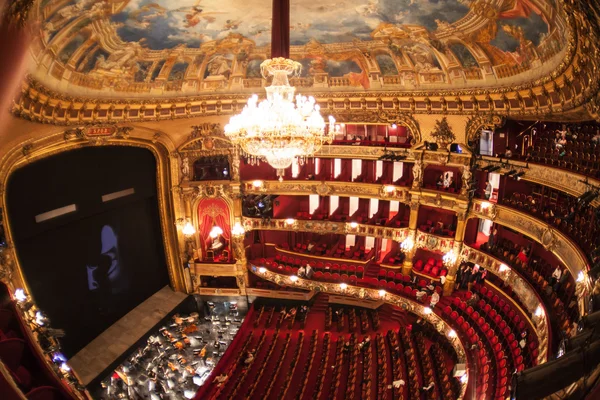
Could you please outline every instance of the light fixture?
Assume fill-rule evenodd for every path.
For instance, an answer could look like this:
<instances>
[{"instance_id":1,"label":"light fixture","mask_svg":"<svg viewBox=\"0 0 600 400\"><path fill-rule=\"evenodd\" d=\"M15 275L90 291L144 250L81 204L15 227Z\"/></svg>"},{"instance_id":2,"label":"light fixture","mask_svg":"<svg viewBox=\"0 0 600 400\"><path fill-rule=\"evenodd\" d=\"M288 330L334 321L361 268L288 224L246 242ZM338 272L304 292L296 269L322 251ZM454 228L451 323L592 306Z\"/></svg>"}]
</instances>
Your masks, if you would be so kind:
<instances>
[{"instance_id":1,"label":"light fixture","mask_svg":"<svg viewBox=\"0 0 600 400\"><path fill-rule=\"evenodd\" d=\"M502 264L499 267L499 272L502 272L500 273L510 270L510 267L506 266L508 265Z\"/></svg>"},{"instance_id":2,"label":"light fixture","mask_svg":"<svg viewBox=\"0 0 600 400\"><path fill-rule=\"evenodd\" d=\"M232 227L231 232L232 236L235 237L239 238L244 236L245 235L245 231L244 227L239 223L241 222L235 222L234 226Z\"/></svg>"},{"instance_id":3,"label":"light fixture","mask_svg":"<svg viewBox=\"0 0 600 400\"><path fill-rule=\"evenodd\" d=\"M408 237L402 242L400 246L403 251L407 252L411 250L412 250L413 246L414 246L414 242L412 238Z\"/></svg>"},{"instance_id":4,"label":"light fixture","mask_svg":"<svg viewBox=\"0 0 600 400\"><path fill-rule=\"evenodd\" d=\"M341 283L340 286L341 290L346 290L348 286L346 283Z\"/></svg>"},{"instance_id":5,"label":"light fixture","mask_svg":"<svg viewBox=\"0 0 600 400\"><path fill-rule=\"evenodd\" d=\"M276 57L262 62L260 66L263 78L273 77L271 86L265 88L268 97L260 103L257 94L253 94L240 114L233 116L224 128L224 132L234 145L239 146L245 156L249 158L252 165L264 160L277 170L278 176L282 177L286 168L290 167L297 157L301 163L307 157L314 155L324 144L331 141L334 130L335 119L330 115L329 120L330 131L326 133L326 124L320 113L320 108L313 96L309 97L297 95L294 102L295 88L289 85L288 76L300 76L303 64L284 57Z\"/></svg>"},{"instance_id":6,"label":"light fixture","mask_svg":"<svg viewBox=\"0 0 600 400\"><path fill-rule=\"evenodd\" d=\"M20 289L16 289L15 292L14 296L17 301L18 302L20 303L25 301L27 300L27 296L24 291L25 290L18 288Z\"/></svg>"},{"instance_id":7,"label":"light fixture","mask_svg":"<svg viewBox=\"0 0 600 400\"><path fill-rule=\"evenodd\" d=\"M585 277L585 273L584 275L583 271L579 271L576 282L580 283L584 281Z\"/></svg>"},{"instance_id":8,"label":"light fixture","mask_svg":"<svg viewBox=\"0 0 600 400\"><path fill-rule=\"evenodd\" d=\"M380 297L384 297L386 295L386 291L382 289L380 290L379 291L379 295Z\"/></svg>"},{"instance_id":9,"label":"light fixture","mask_svg":"<svg viewBox=\"0 0 600 400\"><path fill-rule=\"evenodd\" d=\"M396 129L397 127L397 125L396 124L392 124L391 127L392 129Z\"/></svg>"},{"instance_id":10,"label":"light fixture","mask_svg":"<svg viewBox=\"0 0 600 400\"><path fill-rule=\"evenodd\" d=\"M396 189L395 187L391 185L387 185L386 187L385 185L385 192L389 193L389 194L393 193Z\"/></svg>"},{"instance_id":11,"label":"light fixture","mask_svg":"<svg viewBox=\"0 0 600 400\"><path fill-rule=\"evenodd\" d=\"M481 203L481 210L484 211L488 208L491 207L491 203L487 202L485 202L485 201Z\"/></svg>"},{"instance_id":12,"label":"light fixture","mask_svg":"<svg viewBox=\"0 0 600 400\"><path fill-rule=\"evenodd\" d=\"M431 308L429 307L425 307L424 310L424 314L427 315L431 314L433 312Z\"/></svg>"},{"instance_id":13,"label":"light fixture","mask_svg":"<svg viewBox=\"0 0 600 400\"><path fill-rule=\"evenodd\" d=\"M254 180L252 183L253 187L258 188L262 187L263 185L263 181L261 180Z\"/></svg>"},{"instance_id":14,"label":"light fixture","mask_svg":"<svg viewBox=\"0 0 600 400\"><path fill-rule=\"evenodd\" d=\"M67 361L66 357L61 353L57 352L52 355L52 361L56 363L63 363Z\"/></svg>"},{"instance_id":15,"label":"light fixture","mask_svg":"<svg viewBox=\"0 0 600 400\"><path fill-rule=\"evenodd\" d=\"M299 278L297 277L299 276L293 275L291 277L290 275L290 280L293 282L297 282Z\"/></svg>"},{"instance_id":16,"label":"light fixture","mask_svg":"<svg viewBox=\"0 0 600 400\"><path fill-rule=\"evenodd\" d=\"M446 253L443 257L443 263L449 265L453 265L456 261L457 258L453 250L451 249L450 251Z\"/></svg>"},{"instance_id":17,"label":"light fixture","mask_svg":"<svg viewBox=\"0 0 600 400\"><path fill-rule=\"evenodd\" d=\"M208 235L213 239L216 239L218 236L223 234L223 228L222 230L220 226L213 226L213 227Z\"/></svg>"},{"instance_id":18,"label":"light fixture","mask_svg":"<svg viewBox=\"0 0 600 400\"><path fill-rule=\"evenodd\" d=\"M72 369L66 364L68 363L64 362L60 365L60 369L63 373L67 373Z\"/></svg>"},{"instance_id":19,"label":"light fixture","mask_svg":"<svg viewBox=\"0 0 600 400\"><path fill-rule=\"evenodd\" d=\"M448 337L452 338L456 338L457 336L456 332L454 330L450 330L448 333Z\"/></svg>"},{"instance_id":20,"label":"light fixture","mask_svg":"<svg viewBox=\"0 0 600 400\"><path fill-rule=\"evenodd\" d=\"M358 223L356 222L350 222L349 226L353 229L356 229L358 227Z\"/></svg>"},{"instance_id":21,"label":"light fixture","mask_svg":"<svg viewBox=\"0 0 600 400\"><path fill-rule=\"evenodd\" d=\"M266 272L266 268L265 267L261 267L258 269L259 273L264 274Z\"/></svg>"},{"instance_id":22,"label":"light fixture","mask_svg":"<svg viewBox=\"0 0 600 400\"><path fill-rule=\"evenodd\" d=\"M287 218L285 221L286 224L288 225L292 225L296 222L295 219L291 218Z\"/></svg>"},{"instance_id":23,"label":"light fixture","mask_svg":"<svg viewBox=\"0 0 600 400\"><path fill-rule=\"evenodd\" d=\"M37 311L35 315L35 323L40 326L43 326L45 322L46 318L44 316L41 312L42 311Z\"/></svg>"},{"instance_id":24,"label":"light fixture","mask_svg":"<svg viewBox=\"0 0 600 400\"><path fill-rule=\"evenodd\" d=\"M543 316L544 316L545 313L544 310L541 305L538 305L538 306L535 311L535 313L534 315L539 318Z\"/></svg>"},{"instance_id":25,"label":"light fixture","mask_svg":"<svg viewBox=\"0 0 600 400\"><path fill-rule=\"evenodd\" d=\"M196 232L196 230L190 222L188 220L188 223L187 221L182 229L182 233L186 236L191 236L195 234Z\"/></svg>"},{"instance_id":26,"label":"light fixture","mask_svg":"<svg viewBox=\"0 0 600 400\"><path fill-rule=\"evenodd\" d=\"M468 380L468 376L467 374L463 374L459 379L462 384L466 384Z\"/></svg>"},{"instance_id":27,"label":"light fixture","mask_svg":"<svg viewBox=\"0 0 600 400\"><path fill-rule=\"evenodd\" d=\"M252 96L240 114L233 116L225 127L224 132L234 145L239 146L251 164L266 160L276 171L281 180L285 169L291 166L295 158L301 165L306 158L314 155L325 143L331 142L335 131L335 118L329 116L329 130L320 112L320 108L313 97L297 95L294 100L295 88L290 86L288 77L300 76L302 64L290 59L289 22L289 1L285 7L283 2L275 2L272 9L271 50L271 58L262 62L260 66L262 76L266 79L272 75L271 85L265 88L267 98L260 102L256 93Z\"/></svg>"}]
</instances>

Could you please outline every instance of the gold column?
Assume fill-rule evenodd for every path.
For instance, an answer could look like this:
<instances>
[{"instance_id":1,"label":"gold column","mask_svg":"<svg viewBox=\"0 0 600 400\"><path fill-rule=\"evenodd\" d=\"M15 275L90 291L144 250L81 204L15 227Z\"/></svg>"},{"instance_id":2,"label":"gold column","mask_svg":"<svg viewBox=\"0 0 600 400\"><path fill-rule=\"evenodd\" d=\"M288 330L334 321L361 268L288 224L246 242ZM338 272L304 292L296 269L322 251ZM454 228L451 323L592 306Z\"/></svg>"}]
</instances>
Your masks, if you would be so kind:
<instances>
[{"instance_id":1,"label":"gold column","mask_svg":"<svg viewBox=\"0 0 600 400\"><path fill-rule=\"evenodd\" d=\"M453 251L456 256L456 261L451 264L447 265L448 271L444 285L444 289L443 294L445 296L452 294L455 284L456 279L456 275L460 262L459 257L461 253L464 237L466 226L466 212L462 211L457 214L458 217L456 231L454 240Z\"/></svg>"},{"instance_id":2,"label":"gold column","mask_svg":"<svg viewBox=\"0 0 600 400\"><path fill-rule=\"evenodd\" d=\"M406 256L402 268L402 273L405 275L410 275L412 270L413 264L413 259L416 248L415 246L417 222L419 209L419 204L418 200L410 203L409 228L409 233L406 240L412 241L412 247L406 251Z\"/></svg>"}]
</instances>

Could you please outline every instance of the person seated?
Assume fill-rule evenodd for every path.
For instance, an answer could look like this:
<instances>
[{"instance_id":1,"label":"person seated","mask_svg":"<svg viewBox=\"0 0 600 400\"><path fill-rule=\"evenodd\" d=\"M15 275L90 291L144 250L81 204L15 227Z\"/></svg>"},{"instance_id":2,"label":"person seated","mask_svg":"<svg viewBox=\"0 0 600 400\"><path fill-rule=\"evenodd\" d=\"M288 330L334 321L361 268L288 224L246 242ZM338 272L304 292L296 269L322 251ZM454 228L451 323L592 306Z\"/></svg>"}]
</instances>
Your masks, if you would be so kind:
<instances>
[{"instance_id":1,"label":"person seated","mask_svg":"<svg viewBox=\"0 0 600 400\"><path fill-rule=\"evenodd\" d=\"M213 383L217 383L217 386L220 387L228 378L228 376L224 373L222 373L214 378Z\"/></svg>"},{"instance_id":2,"label":"person seated","mask_svg":"<svg viewBox=\"0 0 600 400\"><path fill-rule=\"evenodd\" d=\"M444 177L442 173L438 178L436 182L436 186L439 190L443 185L444 187Z\"/></svg>"},{"instance_id":3,"label":"person seated","mask_svg":"<svg viewBox=\"0 0 600 400\"><path fill-rule=\"evenodd\" d=\"M416 298L419 302L420 301L427 295L427 292L423 290L419 290L416 294Z\"/></svg>"},{"instance_id":4,"label":"person seated","mask_svg":"<svg viewBox=\"0 0 600 400\"><path fill-rule=\"evenodd\" d=\"M308 264L306 266L306 270L305 275L307 279L311 279L314 274L314 271L312 267Z\"/></svg>"},{"instance_id":5,"label":"person seated","mask_svg":"<svg viewBox=\"0 0 600 400\"><path fill-rule=\"evenodd\" d=\"M504 157L508 159L509 157L510 159L513 155L512 151L509 147L508 149L506 149Z\"/></svg>"},{"instance_id":6,"label":"person seated","mask_svg":"<svg viewBox=\"0 0 600 400\"><path fill-rule=\"evenodd\" d=\"M439 301L440 299L440 297L438 293L436 292L434 292L431 297L430 308L432 308L433 309Z\"/></svg>"},{"instance_id":7,"label":"person seated","mask_svg":"<svg viewBox=\"0 0 600 400\"><path fill-rule=\"evenodd\" d=\"M397 389L400 388L405 385L405 381L401 379L400 379L393 381L392 386Z\"/></svg>"},{"instance_id":8,"label":"person seated","mask_svg":"<svg viewBox=\"0 0 600 400\"><path fill-rule=\"evenodd\" d=\"M298 277L302 277L301 278L305 277L306 271L304 267L302 265L298 270Z\"/></svg>"}]
</instances>

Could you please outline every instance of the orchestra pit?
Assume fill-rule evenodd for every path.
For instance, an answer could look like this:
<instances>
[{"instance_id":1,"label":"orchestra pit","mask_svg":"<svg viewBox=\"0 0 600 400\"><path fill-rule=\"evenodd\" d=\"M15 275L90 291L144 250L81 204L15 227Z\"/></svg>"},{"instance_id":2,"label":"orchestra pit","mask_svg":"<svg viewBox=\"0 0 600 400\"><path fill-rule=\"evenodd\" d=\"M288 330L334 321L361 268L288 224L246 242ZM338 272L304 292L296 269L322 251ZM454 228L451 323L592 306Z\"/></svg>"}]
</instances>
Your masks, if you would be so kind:
<instances>
[{"instance_id":1,"label":"orchestra pit","mask_svg":"<svg viewBox=\"0 0 600 400\"><path fill-rule=\"evenodd\" d=\"M0 400L243 400L463 400L600 400L600 1L594 0L326 0L315 4L300 0L238 1L196 0L7 0L0 3L0 369Z\"/></svg>"}]
</instances>

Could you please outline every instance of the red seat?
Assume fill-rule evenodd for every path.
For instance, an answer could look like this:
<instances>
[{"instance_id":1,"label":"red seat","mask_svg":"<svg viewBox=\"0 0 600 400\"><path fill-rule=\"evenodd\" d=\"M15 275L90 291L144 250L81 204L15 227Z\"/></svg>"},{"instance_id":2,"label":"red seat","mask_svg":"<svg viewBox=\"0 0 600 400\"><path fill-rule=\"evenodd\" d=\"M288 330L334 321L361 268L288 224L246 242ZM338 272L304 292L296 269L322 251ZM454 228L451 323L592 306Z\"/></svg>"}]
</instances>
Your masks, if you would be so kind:
<instances>
[{"instance_id":1,"label":"red seat","mask_svg":"<svg viewBox=\"0 0 600 400\"><path fill-rule=\"evenodd\" d=\"M29 400L58 400L64 398L58 389L50 386L41 386L33 389L26 394L26 398Z\"/></svg>"}]
</instances>

